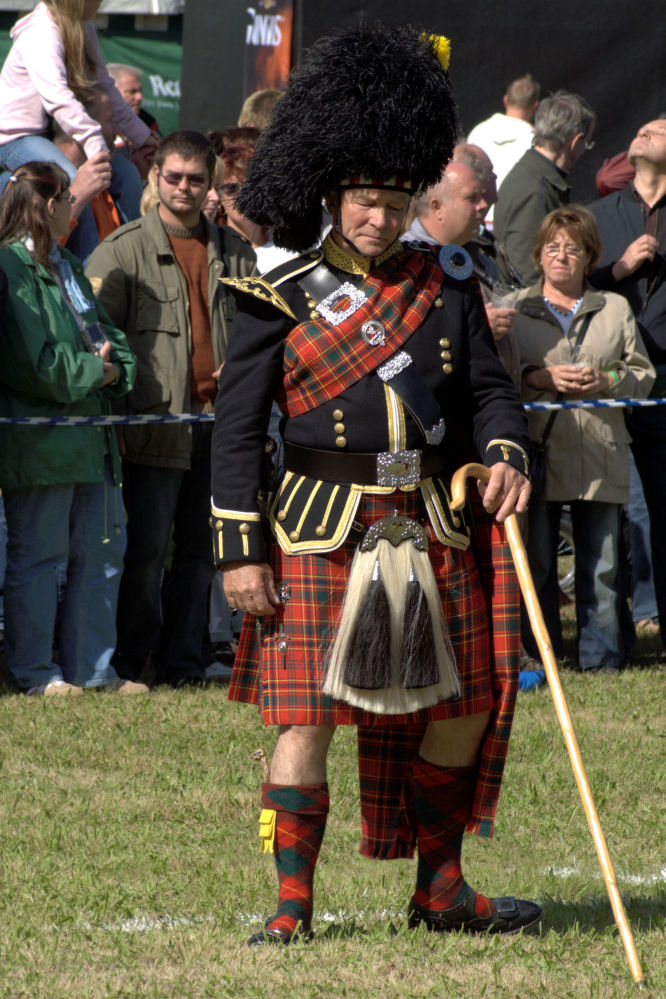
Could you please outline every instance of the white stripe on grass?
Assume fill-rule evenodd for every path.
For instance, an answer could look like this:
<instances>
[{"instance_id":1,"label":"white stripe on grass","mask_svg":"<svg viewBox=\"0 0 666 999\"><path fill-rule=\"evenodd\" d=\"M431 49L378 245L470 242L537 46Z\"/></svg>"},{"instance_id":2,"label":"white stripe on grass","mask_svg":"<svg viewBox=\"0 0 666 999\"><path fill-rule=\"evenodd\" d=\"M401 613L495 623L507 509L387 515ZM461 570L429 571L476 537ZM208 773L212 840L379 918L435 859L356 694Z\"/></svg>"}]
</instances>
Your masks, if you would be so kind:
<instances>
[{"instance_id":1,"label":"white stripe on grass","mask_svg":"<svg viewBox=\"0 0 666 999\"><path fill-rule=\"evenodd\" d=\"M218 922L212 914L192 917L167 914L159 917L150 917L146 915L139 915L126 919L105 924L103 928L108 931L119 931L129 933L140 933L159 930L168 930ZM399 920L405 918L405 912L382 909L375 913L362 911L346 912L341 910L336 913L328 912L315 912L315 919L321 923L339 923L366 918L383 920L387 918ZM656 874L640 875L623 874L618 876L618 880L628 885L653 885L666 882L666 866ZM546 873L562 879L579 876L585 873L575 866L546 869ZM239 922L244 926L254 926L262 924L269 917L270 913L263 914L239 914ZM91 924L86 924L87 929L96 928ZM600 872L593 877L601 878Z\"/></svg>"},{"instance_id":2,"label":"white stripe on grass","mask_svg":"<svg viewBox=\"0 0 666 999\"><path fill-rule=\"evenodd\" d=\"M652 885L666 882L666 866L656 874L638 875L622 874L618 875L618 881L631 885ZM575 866L555 868L549 868L546 873L549 873L558 878L565 878L583 875L585 873ZM593 876L601 878L601 873L599 872Z\"/></svg>"}]
</instances>

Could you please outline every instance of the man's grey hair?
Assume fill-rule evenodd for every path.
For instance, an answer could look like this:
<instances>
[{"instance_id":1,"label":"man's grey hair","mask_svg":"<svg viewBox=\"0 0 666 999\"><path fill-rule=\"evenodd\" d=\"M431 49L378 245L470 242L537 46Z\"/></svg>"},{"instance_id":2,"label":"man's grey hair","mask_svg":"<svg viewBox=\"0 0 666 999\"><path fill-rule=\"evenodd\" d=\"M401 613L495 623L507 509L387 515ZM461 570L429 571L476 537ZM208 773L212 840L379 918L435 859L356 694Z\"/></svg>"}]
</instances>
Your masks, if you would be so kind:
<instances>
[{"instance_id":1,"label":"man's grey hair","mask_svg":"<svg viewBox=\"0 0 666 999\"><path fill-rule=\"evenodd\" d=\"M442 203L446 203L450 198L450 177L444 172L438 182L422 191L420 194L412 198L411 207L411 217L423 217L429 215L431 202L434 196Z\"/></svg>"},{"instance_id":2,"label":"man's grey hair","mask_svg":"<svg viewBox=\"0 0 666 999\"><path fill-rule=\"evenodd\" d=\"M533 139L533 146L541 146L555 153L559 153L575 135L581 133L589 140L592 135L596 121L596 114L584 98L576 94L561 90L540 102L534 118L535 133Z\"/></svg>"},{"instance_id":3,"label":"man's grey hair","mask_svg":"<svg viewBox=\"0 0 666 999\"><path fill-rule=\"evenodd\" d=\"M481 156L470 144L462 143L456 146L454 150L453 162L460 162L470 167L474 172L478 180L483 184L487 182L489 174L492 170L492 165L489 166L488 162L485 157Z\"/></svg>"},{"instance_id":4,"label":"man's grey hair","mask_svg":"<svg viewBox=\"0 0 666 999\"><path fill-rule=\"evenodd\" d=\"M142 79L143 71L139 68L125 64L113 63L107 63L107 68L109 73L116 83L125 75L132 75Z\"/></svg>"}]
</instances>

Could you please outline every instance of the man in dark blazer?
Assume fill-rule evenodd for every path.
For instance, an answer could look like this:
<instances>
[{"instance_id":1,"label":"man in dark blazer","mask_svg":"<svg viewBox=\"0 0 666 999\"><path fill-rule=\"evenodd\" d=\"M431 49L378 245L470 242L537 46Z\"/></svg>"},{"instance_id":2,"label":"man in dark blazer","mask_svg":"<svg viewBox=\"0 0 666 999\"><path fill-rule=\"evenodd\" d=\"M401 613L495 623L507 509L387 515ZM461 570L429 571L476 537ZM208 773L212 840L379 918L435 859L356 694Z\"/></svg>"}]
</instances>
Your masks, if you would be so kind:
<instances>
[{"instance_id":1,"label":"man in dark blazer","mask_svg":"<svg viewBox=\"0 0 666 999\"><path fill-rule=\"evenodd\" d=\"M329 805L325 758L337 724L358 725L364 855L386 859L411 856L417 843L419 863L408 923L437 931L516 932L539 921L539 906L518 899L489 899L467 886L460 867L463 831L490 835L507 745L518 671L517 590L499 526L509 513L527 508L526 422L516 390L497 357L476 283L466 279L466 257L403 248L399 242L412 191L435 182L452 150L457 127L449 85L437 53L442 47L405 27L361 28L318 44L276 108L238 203L245 216L272 224L277 244L302 252L319 240L323 198L334 225L323 243L260 278L230 280L240 309L221 378L213 443L213 524L215 553L230 604L247 613L229 696L260 705L266 723L281 727L269 774L262 790L261 834L265 849L275 854L279 885L278 909L250 944L285 943L311 931L313 878ZM450 510L450 478L460 463L481 458L491 473L476 517ZM274 493L265 479L264 441L273 397L283 411L284 473ZM491 623L484 581L507 598ZM340 101L340 83L357 78L366 80ZM406 115L386 115L386 94ZM307 154L308 135L321 145Z\"/></svg>"}]
</instances>

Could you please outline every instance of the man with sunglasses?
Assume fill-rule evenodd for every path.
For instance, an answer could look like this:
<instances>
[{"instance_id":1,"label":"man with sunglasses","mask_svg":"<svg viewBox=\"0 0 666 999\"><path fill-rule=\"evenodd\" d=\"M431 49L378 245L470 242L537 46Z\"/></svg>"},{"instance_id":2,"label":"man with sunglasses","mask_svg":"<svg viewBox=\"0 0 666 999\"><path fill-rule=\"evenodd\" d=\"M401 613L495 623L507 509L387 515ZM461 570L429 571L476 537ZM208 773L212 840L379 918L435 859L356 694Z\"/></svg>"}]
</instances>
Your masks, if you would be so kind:
<instances>
[{"instance_id":1,"label":"man with sunglasses","mask_svg":"<svg viewBox=\"0 0 666 999\"><path fill-rule=\"evenodd\" d=\"M254 254L240 239L209 224L201 210L213 178L216 157L206 137L195 131L179 131L164 138L157 149L155 164L159 202L146 216L116 230L95 250L87 269L98 297L112 314L115 325L124 330L137 359L139 372L133 393L123 400L123 413L212 413L218 378L225 356L231 303L220 277L244 277L254 271ZM128 543L118 608L118 641L113 663L120 676L136 679L152 653L156 681L178 687L205 683L202 645L207 619L207 593L213 574L209 529L211 421L187 425L134 425L124 428L123 496L128 518ZM163 570L173 531L173 547L169 572Z\"/></svg>"}]
</instances>

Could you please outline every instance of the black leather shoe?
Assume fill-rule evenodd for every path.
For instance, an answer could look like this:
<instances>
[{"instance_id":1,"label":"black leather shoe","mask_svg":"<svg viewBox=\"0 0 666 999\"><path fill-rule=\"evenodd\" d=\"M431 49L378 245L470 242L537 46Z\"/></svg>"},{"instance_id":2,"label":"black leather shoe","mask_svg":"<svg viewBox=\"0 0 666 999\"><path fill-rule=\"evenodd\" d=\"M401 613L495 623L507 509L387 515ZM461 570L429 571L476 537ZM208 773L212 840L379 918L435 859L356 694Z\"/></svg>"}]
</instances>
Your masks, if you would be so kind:
<instances>
[{"instance_id":1,"label":"black leather shoe","mask_svg":"<svg viewBox=\"0 0 666 999\"><path fill-rule=\"evenodd\" d=\"M299 942L308 943L312 940L314 935L311 929L300 925L292 932L280 930L276 928L272 929L268 928L272 920L269 919L262 930L252 935L247 941L247 945L251 947L267 945L280 945L287 946L293 943Z\"/></svg>"},{"instance_id":2,"label":"black leather shoe","mask_svg":"<svg viewBox=\"0 0 666 999\"><path fill-rule=\"evenodd\" d=\"M618 676L621 672L621 667L609 664L606 665L593 667L577 667L577 672L588 675L604 674L614 676Z\"/></svg>"},{"instance_id":3,"label":"black leather shoe","mask_svg":"<svg viewBox=\"0 0 666 999\"><path fill-rule=\"evenodd\" d=\"M538 924L541 918L541 908L535 903L510 897L492 898L497 910L487 918L476 915L474 910L475 894L472 889L459 904L447 910L439 911L428 910L411 899L408 911L408 926L411 930L423 923L430 932L451 932L462 931L470 933L515 934Z\"/></svg>"},{"instance_id":4,"label":"black leather shoe","mask_svg":"<svg viewBox=\"0 0 666 999\"><path fill-rule=\"evenodd\" d=\"M177 690L188 688L206 688L208 685L205 675L201 675L196 673L192 673L175 677L168 681L171 686Z\"/></svg>"}]
</instances>

